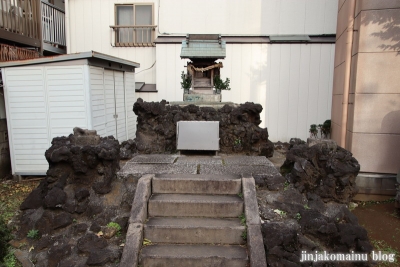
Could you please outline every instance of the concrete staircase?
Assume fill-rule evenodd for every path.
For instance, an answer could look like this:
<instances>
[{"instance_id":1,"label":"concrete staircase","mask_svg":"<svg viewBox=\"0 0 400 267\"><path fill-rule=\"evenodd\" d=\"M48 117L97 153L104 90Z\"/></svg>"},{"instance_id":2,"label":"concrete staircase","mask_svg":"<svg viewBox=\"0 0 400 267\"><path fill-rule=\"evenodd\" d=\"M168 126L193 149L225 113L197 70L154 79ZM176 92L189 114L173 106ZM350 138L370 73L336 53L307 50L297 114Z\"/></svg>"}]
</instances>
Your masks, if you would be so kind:
<instances>
[{"instance_id":1,"label":"concrete staircase","mask_svg":"<svg viewBox=\"0 0 400 267\"><path fill-rule=\"evenodd\" d=\"M242 236L246 231L246 227L241 222L238 216L243 216L244 210L243 200L239 195L241 191L241 177L214 175L210 176L194 175L160 175L152 179L152 194L148 203L148 220L144 227L144 238L151 241L152 245L143 247L140 257L140 265L144 267L167 266L225 266L236 267L248 265L248 257L245 242Z\"/></svg>"}]
</instances>

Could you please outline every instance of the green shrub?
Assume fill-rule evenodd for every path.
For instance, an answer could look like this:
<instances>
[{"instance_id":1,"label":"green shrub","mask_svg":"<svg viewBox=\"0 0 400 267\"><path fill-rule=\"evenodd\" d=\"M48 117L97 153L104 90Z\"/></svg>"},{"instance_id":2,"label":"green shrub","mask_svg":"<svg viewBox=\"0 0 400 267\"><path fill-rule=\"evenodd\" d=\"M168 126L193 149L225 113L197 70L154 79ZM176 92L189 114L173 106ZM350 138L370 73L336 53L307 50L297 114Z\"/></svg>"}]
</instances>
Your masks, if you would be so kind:
<instances>
[{"instance_id":1,"label":"green shrub","mask_svg":"<svg viewBox=\"0 0 400 267\"><path fill-rule=\"evenodd\" d=\"M32 229L28 232L27 237L33 239L38 239L39 237L39 231L34 229Z\"/></svg>"},{"instance_id":2,"label":"green shrub","mask_svg":"<svg viewBox=\"0 0 400 267\"><path fill-rule=\"evenodd\" d=\"M230 90L230 79L228 78L227 77L225 81L221 80L221 79L219 75L216 75L213 80L214 81L214 85L215 89L220 90Z\"/></svg>"},{"instance_id":3,"label":"green shrub","mask_svg":"<svg viewBox=\"0 0 400 267\"><path fill-rule=\"evenodd\" d=\"M192 81L191 75L187 74L185 74L182 70L181 77L181 87L184 89L190 89Z\"/></svg>"}]
</instances>

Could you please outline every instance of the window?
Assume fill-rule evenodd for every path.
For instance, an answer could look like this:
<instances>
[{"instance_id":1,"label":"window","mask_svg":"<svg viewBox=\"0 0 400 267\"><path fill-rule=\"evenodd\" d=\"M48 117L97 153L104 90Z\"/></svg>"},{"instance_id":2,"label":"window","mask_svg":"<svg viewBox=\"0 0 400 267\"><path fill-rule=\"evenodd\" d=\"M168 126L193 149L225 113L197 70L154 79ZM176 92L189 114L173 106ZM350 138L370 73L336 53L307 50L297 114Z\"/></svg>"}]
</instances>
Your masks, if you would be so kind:
<instances>
[{"instance_id":1,"label":"window","mask_svg":"<svg viewBox=\"0 0 400 267\"><path fill-rule=\"evenodd\" d=\"M116 22L116 26L111 26L115 32L115 42L117 46L152 46L154 39L154 33L155 27L153 24L153 4L126 4L122 5L115 5Z\"/></svg>"}]
</instances>

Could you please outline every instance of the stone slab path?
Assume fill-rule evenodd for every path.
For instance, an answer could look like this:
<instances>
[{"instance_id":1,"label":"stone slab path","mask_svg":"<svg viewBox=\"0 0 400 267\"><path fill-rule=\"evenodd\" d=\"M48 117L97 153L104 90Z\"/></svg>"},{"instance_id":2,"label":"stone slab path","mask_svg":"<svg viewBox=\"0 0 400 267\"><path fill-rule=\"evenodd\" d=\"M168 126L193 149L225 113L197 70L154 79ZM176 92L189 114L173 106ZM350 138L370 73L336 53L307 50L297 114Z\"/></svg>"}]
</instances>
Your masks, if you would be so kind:
<instances>
[{"instance_id":1,"label":"stone slab path","mask_svg":"<svg viewBox=\"0 0 400 267\"><path fill-rule=\"evenodd\" d=\"M211 156L207 156L167 154L152 154L146 155L140 154L125 163L125 164L117 174L121 178L132 175L139 177L146 174L216 174L247 175L251 175L256 179L262 179L280 174L272 162L265 157L261 156L249 156L239 155L235 156L229 155Z\"/></svg>"}]
</instances>

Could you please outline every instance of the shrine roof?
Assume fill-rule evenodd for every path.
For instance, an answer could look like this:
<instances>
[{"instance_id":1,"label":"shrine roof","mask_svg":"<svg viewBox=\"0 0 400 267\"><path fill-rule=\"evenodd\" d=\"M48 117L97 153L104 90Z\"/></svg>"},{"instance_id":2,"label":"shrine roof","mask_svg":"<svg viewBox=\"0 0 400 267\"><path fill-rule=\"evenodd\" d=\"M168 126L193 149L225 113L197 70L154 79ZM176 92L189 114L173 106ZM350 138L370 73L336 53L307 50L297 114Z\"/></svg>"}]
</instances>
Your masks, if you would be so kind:
<instances>
[{"instance_id":1,"label":"shrine roof","mask_svg":"<svg viewBox=\"0 0 400 267\"><path fill-rule=\"evenodd\" d=\"M181 55L179 56L182 58L207 58L222 59L226 57L226 42L221 40L221 36L216 34L208 34L210 35L204 34L201 35L197 34L191 34L186 37L186 40L182 41Z\"/></svg>"}]
</instances>

